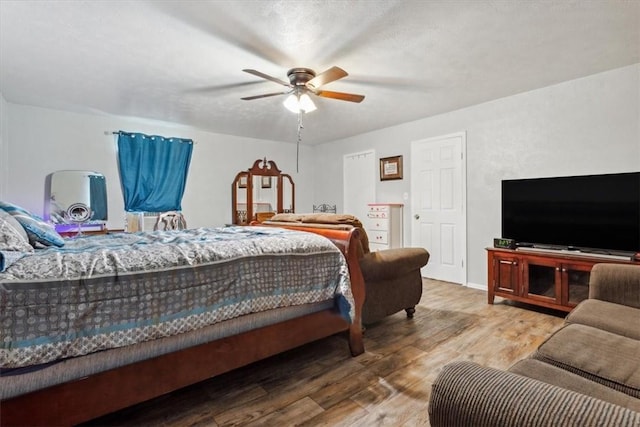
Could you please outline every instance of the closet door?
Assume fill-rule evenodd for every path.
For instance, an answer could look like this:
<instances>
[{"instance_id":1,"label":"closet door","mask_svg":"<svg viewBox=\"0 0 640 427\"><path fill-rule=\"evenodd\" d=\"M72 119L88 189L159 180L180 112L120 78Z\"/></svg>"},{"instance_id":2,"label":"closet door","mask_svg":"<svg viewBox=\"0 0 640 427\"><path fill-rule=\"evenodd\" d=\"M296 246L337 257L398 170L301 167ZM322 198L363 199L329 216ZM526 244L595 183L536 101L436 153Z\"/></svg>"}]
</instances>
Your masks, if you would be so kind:
<instances>
[{"instance_id":1,"label":"closet door","mask_svg":"<svg viewBox=\"0 0 640 427\"><path fill-rule=\"evenodd\" d=\"M375 151L371 151L349 154L345 155L343 162L343 192L344 196L343 207L343 213L355 215L364 223L367 215L368 207L367 205L375 201L376 166L375 161Z\"/></svg>"}]
</instances>

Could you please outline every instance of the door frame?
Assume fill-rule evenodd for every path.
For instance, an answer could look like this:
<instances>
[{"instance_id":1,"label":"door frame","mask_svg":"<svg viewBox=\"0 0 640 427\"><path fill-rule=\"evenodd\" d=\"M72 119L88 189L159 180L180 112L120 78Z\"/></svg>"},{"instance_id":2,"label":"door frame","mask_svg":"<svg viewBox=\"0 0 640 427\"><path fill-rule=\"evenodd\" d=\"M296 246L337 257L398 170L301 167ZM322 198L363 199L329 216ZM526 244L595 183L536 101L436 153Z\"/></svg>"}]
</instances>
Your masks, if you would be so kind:
<instances>
[{"instance_id":1,"label":"door frame","mask_svg":"<svg viewBox=\"0 0 640 427\"><path fill-rule=\"evenodd\" d=\"M414 154L415 146L424 143L432 143L446 139L460 137L461 139L461 181L461 210L462 216L459 224L461 228L459 245L461 245L462 268L462 286L469 286L468 281L468 249L467 244L468 240L467 231L467 224L468 220L467 211L467 164L466 160L467 156L466 149L466 131L461 131L448 134L416 140L410 142L411 158L414 159ZM412 164L412 176L410 188L411 192L411 207L410 218L413 219L416 212L416 202L415 198L418 193L416 186L417 184L413 178L414 169ZM411 235L412 246L418 246L414 240L413 226L414 222L411 221L412 226L410 235Z\"/></svg>"}]
</instances>

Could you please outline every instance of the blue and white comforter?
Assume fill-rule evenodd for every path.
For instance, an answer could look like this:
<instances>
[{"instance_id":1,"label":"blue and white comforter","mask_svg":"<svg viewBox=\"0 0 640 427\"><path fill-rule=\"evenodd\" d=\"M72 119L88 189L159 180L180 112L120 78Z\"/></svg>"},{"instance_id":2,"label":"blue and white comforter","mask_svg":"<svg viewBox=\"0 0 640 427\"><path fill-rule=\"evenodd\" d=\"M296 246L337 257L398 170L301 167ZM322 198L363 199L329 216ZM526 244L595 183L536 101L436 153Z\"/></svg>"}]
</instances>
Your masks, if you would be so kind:
<instances>
[{"instance_id":1,"label":"blue and white comforter","mask_svg":"<svg viewBox=\"0 0 640 427\"><path fill-rule=\"evenodd\" d=\"M93 236L68 240L63 248L47 248L13 258L11 264L0 275L0 368L23 367L174 335L254 312L335 299L346 318L352 318L353 303L346 261L340 251L328 239L315 234L275 228L253 227L228 227L224 228Z\"/></svg>"}]
</instances>

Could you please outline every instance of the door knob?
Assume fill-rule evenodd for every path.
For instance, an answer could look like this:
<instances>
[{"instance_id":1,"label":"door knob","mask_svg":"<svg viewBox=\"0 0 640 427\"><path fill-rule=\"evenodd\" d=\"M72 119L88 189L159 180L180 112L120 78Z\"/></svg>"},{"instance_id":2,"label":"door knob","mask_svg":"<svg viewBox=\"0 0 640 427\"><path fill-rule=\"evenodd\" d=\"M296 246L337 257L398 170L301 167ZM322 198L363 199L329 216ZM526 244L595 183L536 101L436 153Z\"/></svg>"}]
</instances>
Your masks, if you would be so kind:
<instances>
[{"instance_id":1,"label":"door knob","mask_svg":"<svg viewBox=\"0 0 640 427\"><path fill-rule=\"evenodd\" d=\"M419 214L415 214L414 217L416 220L420 219L420 215Z\"/></svg>"}]
</instances>

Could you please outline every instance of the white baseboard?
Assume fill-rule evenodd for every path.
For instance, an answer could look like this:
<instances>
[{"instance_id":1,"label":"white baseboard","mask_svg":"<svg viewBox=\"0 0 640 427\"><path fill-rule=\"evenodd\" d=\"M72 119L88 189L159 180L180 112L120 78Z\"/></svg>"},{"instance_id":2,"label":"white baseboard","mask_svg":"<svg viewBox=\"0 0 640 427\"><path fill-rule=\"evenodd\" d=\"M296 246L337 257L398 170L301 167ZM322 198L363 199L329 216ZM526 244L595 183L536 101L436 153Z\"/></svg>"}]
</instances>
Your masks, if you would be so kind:
<instances>
[{"instance_id":1,"label":"white baseboard","mask_svg":"<svg viewBox=\"0 0 640 427\"><path fill-rule=\"evenodd\" d=\"M484 284L478 284L470 282L467 282L465 286L471 288L480 290L487 291L487 286Z\"/></svg>"}]
</instances>

